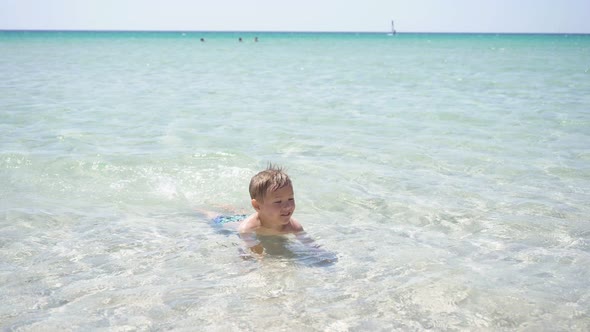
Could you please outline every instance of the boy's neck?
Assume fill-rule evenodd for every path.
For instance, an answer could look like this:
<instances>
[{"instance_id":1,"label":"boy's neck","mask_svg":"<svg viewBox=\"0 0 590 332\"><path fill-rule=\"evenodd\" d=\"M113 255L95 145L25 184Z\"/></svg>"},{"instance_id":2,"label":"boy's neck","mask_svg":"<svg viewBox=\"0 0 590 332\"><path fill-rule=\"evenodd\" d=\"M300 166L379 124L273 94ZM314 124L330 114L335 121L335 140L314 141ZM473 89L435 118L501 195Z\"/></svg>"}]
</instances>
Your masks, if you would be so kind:
<instances>
[{"instance_id":1,"label":"boy's neck","mask_svg":"<svg viewBox=\"0 0 590 332\"><path fill-rule=\"evenodd\" d=\"M262 227L270 230L279 232L283 230L284 229L284 225L275 225L270 222L264 220L264 219L259 213L258 216L259 221L260 219L260 224Z\"/></svg>"}]
</instances>

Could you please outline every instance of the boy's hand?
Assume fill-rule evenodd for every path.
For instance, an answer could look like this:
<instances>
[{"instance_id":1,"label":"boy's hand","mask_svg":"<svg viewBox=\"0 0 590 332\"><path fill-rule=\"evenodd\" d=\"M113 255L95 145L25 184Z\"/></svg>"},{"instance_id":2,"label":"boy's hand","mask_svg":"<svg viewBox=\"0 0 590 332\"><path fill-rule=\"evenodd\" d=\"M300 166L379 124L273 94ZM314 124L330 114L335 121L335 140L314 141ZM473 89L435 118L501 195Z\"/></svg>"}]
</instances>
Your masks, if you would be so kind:
<instances>
[{"instance_id":1,"label":"boy's hand","mask_svg":"<svg viewBox=\"0 0 590 332\"><path fill-rule=\"evenodd\" d=\"M254 246L249 248L251 251L259 255L262 255L264 251L264 247L260 243Z\"/></svg>"}]
</instances>

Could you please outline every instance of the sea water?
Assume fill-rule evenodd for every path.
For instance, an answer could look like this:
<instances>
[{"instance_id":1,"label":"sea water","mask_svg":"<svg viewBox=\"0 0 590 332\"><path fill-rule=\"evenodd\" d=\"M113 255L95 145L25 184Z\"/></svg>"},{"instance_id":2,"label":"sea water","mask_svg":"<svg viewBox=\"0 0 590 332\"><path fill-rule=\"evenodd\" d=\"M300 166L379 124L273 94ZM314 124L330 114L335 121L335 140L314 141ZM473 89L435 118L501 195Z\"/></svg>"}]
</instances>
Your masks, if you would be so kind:
<instances>
[{"instance_id":1,"label":"sea water","mask_svg":"<svg viewBox=\"0 0 590 332\"><path fill-rule=\"evenodd\" d=\"M586 35L525 35L383 34L0 32L0 328L21 331L78 330L294 330L299 331L426 330L463 330L588 331L590 324L590 37ZM244 259L239 253L242 244L233 231L221 232L197 211L251 211L247 187L251 177L271 162L285 166L294 183L297 205L295 215L312 238L338 260L322 265L290 236L277 242L273 252L261 260Z\"/></svg>"}]
</instances>

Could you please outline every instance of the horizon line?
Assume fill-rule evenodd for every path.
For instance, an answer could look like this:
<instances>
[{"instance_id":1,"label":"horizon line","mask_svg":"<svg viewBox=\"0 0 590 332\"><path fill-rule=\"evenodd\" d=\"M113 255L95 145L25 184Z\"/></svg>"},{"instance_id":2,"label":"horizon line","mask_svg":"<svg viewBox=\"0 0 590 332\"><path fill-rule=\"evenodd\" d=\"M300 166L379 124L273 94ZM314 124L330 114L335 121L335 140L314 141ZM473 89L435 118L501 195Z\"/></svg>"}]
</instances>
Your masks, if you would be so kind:
<instances>
[{"instance_id":1,"label":"horizon line","mask_svg":"<svg viewBox=\"0 0 590 332\"><path fill-rule=\"evenodd\" d=\"M4 29L0 28L0 32L146 32L169 33L262 33L302 33L347 34L391 34L391 31L325 31L319 30L315 31L309 30L151 30L147 29L145 30L125 29L121 30L117 29ZM450 31L396 31L396 34L475 34L498 35L590 35L590 32L486 32L470 31L466 32Z\"/></svg>"}]
</instances>

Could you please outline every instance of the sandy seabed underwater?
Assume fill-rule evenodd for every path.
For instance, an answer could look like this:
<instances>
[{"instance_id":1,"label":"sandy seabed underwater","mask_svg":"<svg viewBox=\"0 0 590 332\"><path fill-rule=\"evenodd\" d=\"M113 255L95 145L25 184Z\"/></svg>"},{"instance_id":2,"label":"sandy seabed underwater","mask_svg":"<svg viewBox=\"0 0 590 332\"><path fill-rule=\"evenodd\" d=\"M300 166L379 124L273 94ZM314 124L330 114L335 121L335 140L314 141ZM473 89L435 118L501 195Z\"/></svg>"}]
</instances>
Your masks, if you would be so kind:
<instances>
[{"instance_id":1,"label":"sandy seabed underwater","mask_svg":"<svg viewBox=\"0 0 590 332\"><path fill-rule=\"evenodd\" d=\"M0 32L0 315L0 328L7 331L96 330L181 330L410 331L435 330L586 331L590 329L590 68L590 37L586 35L505 35L385 34ZM309 234L338 261L326 263L290 237L267 244L274 250L262 260L244 260L239 254L242 243L233 231L216 227L197 210L249 211L248 181L269 162L284 165L293 180L297 203L295 214Z\"/></svg>"}]
</instances>

